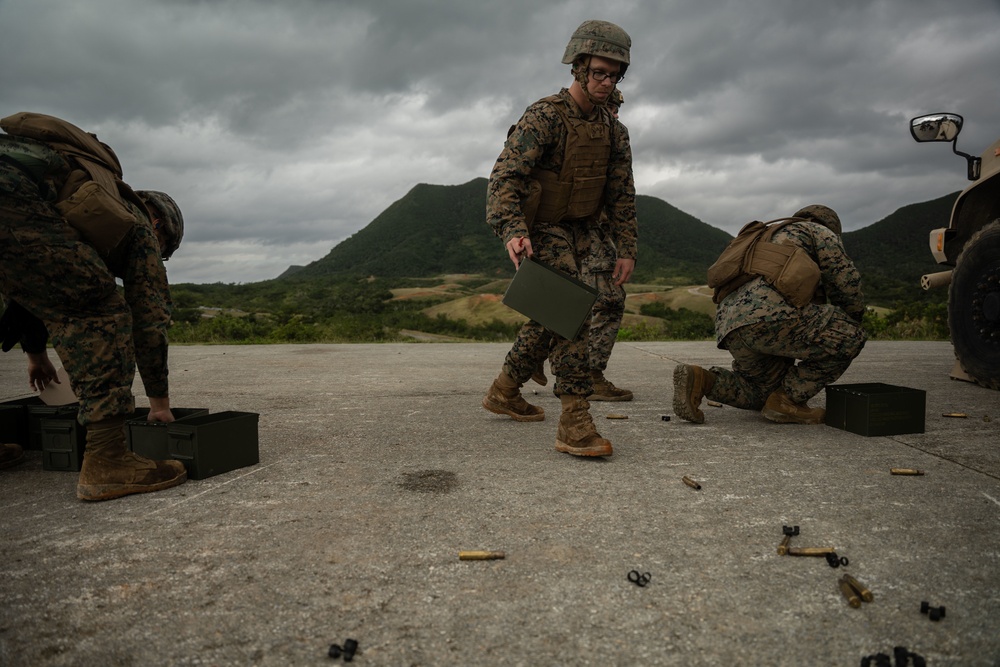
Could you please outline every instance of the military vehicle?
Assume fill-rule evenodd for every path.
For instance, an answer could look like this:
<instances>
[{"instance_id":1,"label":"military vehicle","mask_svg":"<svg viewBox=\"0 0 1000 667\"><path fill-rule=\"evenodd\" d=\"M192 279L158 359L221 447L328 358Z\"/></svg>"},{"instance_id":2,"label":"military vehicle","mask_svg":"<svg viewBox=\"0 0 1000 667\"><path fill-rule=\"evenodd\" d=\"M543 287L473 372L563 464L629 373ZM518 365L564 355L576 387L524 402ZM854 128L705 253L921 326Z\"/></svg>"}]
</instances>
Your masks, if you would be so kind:
<instances>
[{"instance_id":1,"label":"military vehicle","mask_svg":"<svg viewBox=\"0 0 1000 667\"><path fill-rule=\"evenodd\" d=\"M993 389L1000 389L1000 139L978 157L957 151L957 138L964 121L962 116L949 112L914 117L910 122L911 134L917 142L950 142L954 153L967 159L968 179L973 182L960 193L953 207L948 228L933 229L930 234L930 250L937 262L952 269L923 276L920 283L925 290L950 284L948 304L949 325L956 356L956 365L951 377L972 381Z\"/></svg>"}]
</instances>

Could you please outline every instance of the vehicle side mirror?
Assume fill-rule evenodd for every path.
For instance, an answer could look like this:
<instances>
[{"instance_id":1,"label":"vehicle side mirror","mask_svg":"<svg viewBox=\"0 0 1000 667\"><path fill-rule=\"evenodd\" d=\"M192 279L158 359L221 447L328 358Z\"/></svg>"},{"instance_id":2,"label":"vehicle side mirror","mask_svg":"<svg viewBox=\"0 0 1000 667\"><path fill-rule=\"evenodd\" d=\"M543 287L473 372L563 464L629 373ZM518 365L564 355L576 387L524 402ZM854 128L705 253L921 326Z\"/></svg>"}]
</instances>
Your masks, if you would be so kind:
<instances>
[{"instance_id":1,"label":"vehicle side mirror","mask_svg":"<svg viewBox=\"0 0 1000 667\"><path fill-rule=\"evenodd\" d=\"M950 142L956 139L962 128L964 120L961 115L948 113L940 113L916 117L910 121L910 130L912 135L917 142Z\"/></svg>"},{"instance_id":2,"label":"vehicle side mirror","mask_svg":"<svg viewBox=\"0 0 1000 667\"><path fill-rule=\"evenodd\" d=\"M954 153L967 159L967 179L974 181L979 179L981 170L981 158L964 153L957 150L957 137L965 121L961 115L949 113L938 113L921 116L911 119L910 124L911 135L918 142L948 142L952 143Z\"/></svg>"}]
</instances>

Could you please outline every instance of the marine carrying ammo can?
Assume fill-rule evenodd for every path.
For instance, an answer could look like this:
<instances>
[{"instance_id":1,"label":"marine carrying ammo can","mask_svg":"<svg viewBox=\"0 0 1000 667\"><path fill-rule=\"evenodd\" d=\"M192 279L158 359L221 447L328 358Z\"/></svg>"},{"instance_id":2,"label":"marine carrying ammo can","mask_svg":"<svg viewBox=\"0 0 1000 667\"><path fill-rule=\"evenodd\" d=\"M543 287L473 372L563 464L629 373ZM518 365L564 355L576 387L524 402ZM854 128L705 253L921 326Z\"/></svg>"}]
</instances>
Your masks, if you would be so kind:
<instances>
[{"instance_id":1,"label":"marine carrying ammo can","mask_svg":"<svg viewBox=\"0 0 1000 667\"><path fill-rule=\"evenodd\" d=\"M243 467L259 463L258 421L259 417L257 413L227 411L191 417L168 424L168 456L184 463L190 479L202 479Z\"/></svg>"},{"instance_id":2,"label":"marine carrying ammo can","mask_svg":"<svg viewBox=\"0 0 1000 667\"><path fill-rule=\"evenodd\" d=\"M826 387L826 405L825 424L865 436L883 436L925 432L925 413L926 391L881 383L863 383L858 384L830 385Z\"/></svg>"},{"instance_id":3,"label":"marine carrying ammo can","mask_svg":"<svg viewBox=\"0 0 1000 667\"><path fill-rule=\"evenodd\" d=\"M126 420L126 437L129 449L139 455L154 460L164 460L172 458L168 451L168 422L149 422L146 418L149 412L149 408L138 408L132 417ZM170 408L176 422L191 417L204 415L210 413L208 408Z\"/></svg>"}]
</instances>

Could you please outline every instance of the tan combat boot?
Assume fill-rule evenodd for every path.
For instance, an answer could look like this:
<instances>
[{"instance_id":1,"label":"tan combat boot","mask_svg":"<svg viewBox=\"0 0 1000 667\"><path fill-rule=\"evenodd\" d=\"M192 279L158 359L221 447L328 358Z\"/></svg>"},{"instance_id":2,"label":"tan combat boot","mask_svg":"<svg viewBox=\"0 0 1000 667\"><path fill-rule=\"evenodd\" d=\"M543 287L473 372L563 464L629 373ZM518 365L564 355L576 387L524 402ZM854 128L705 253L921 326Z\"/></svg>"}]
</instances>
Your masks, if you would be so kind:
<instances>
[{"instance_id":1,"label":"tan combat boot","mask_svg":"<svg viewBox=\"0 0 1000 667\"><path fill-rule=\"evenodd\" d=\"M80 500L95 501L112 499L131 494L157 491L176 486L186 481L187 477L186 469L182 463L174 460L154 461L135 454L126 448L123 419L113 419L88 425L84 456L76 494Z\"/></svg>"},{"instance_id":2,"label":"tan combat boot","mask_svg":"<svg viewBox=\"0 0 1000 667\"><path fill-rule=\"evenodd\" d=\"M22 463L25 457L23 449L20 444L12 443L0 443L0 469L5 469Z\"/></svg>"},{"instance_id":3,"label":"tan combat boot","mask_svg":"<svg viewBox=\"0 0 1000 667\"><path fill-rule=\"evenodd\" d=\"M699 408L702 399L709 393L715 382L715 375L698 366L681 364L675 367L673 380L674 385L673 406L675 414L686 420L696 423L705 423L704 413Z\"/></svg>"},{"instance_id":4,"label":"tan combat boot","mask_svg":"<svg viewBox=\"0 0 1000 667\"><path fill-rule=\"evenodd\" d=\"M588 401L584 398L577 396L565 396L560 397L562 404L562 413L560 417L555 448L559 451L577 456L593 457L610 456L613 452L612 444L598 434L590 414Z\"/></svg>"},{"instance_id":5,"label":"tan combat boot","mask_svg":"<svg viewBox=\"0 0 1000 667\"><path fill-rule=\"evenodd\" d=\"M520 390L521 385L504 372L500 373L489 389L482 403L483 407L492 413L507 415L517 421L544 421L544 410L527 402L521 395Z\"/></svg>"},{"instance_id":6,"label":"tan combat boot","mask_svg":"<svg viewBox=\"0 0 1000 667\"><path fill-rule=\"evenodd\" d=\"M593 388L593 392L588 398L589 401L610 401L617 402L633 400L633 392L629 390L616 387L613 383L605 378L602 371L592 371Z\"/></svg>"},{"instance_id":7,"label":"tan combat boot","mask_svg":"<svg viewBox=\"0 0 1000 667\"><path fill-rule=\"evenodd\" d=\"M779 423L816 424L823 423L826 411L822 408L809 408L807 404L797 404L782 390L777 390L769 396L761 414L768 420Z\"/></svg>"}]
</instances>

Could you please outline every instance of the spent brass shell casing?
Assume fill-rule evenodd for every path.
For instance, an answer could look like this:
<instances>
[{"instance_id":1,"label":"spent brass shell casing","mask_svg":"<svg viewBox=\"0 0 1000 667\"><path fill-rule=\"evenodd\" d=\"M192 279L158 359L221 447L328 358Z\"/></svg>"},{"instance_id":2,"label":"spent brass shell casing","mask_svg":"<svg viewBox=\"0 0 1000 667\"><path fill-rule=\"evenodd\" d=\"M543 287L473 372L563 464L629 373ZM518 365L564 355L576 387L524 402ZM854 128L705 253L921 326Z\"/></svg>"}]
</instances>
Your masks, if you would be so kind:
<instances>
[{"instance_id":1,"label":"spent brass shell casing","mask_svg":"<svg viewBox=\"0 0 1000 667\"><path fill-rule=\"evenodd\" d=\"M608 419L628 419L628 415L618 414L613 413L611 414L606 415L607 420Z\"/></svg>"},{"instance_id":2,"label":"spent brass shell casing","mask_svg":"<svg viewBox=\"0 0 1000 667\"><path fill-rule=\"evenodd\" d=\"M491 551L474 550L470 551L459 551L459 560L482 560L505 559L505 552L501 551Z\"/></svg>"},{"instance_id":3,"label":"spent brass shell casing","mask_svg":"<svg viewBox=\"0 0 1000 667\"><path fill-rule=\"evenodd\" d=\"M844 573L841 578L841 581L847 583L861 598L864 602L873 602L874 597L870 590L868 589L855 578L849 574Z\"/></svg>"},{"instance_id":4,"label":"spent brass shell casing","mask_svg":"<svg viewBox=\"0 0 1000 667\"><path fill-rule=\"evenodd\" d=\"M785 535L782 540L777 549L777 555L786 555L788 551L790 542L792 535Z\"/></svg>"},{"instance_id":5,"label":"spent brass shell casing","mask_svg":"<svg viewBox=\"0 0 1000 667\"><path fill-rule=\"evenodd\" d=\"M811 547L802 547L798 548L794 547L789 547L787 553L793 556L821 556L825 557L828 554L836 553L835 549L831 547Z\"/></svg>"},{"instance_id":6,"label":"spent brass shell casing","mask_svg":"<svg viewBox=\"0 0 1000 667\"><path fill-rule=\"evenodd\" d=\"M965 413L953 412L951 413L943 413L942 416L948 418L966 418L969 416Z\"/></svg>"},{"instance_id":7,"label":"spent brass shell casing","mask_svg":"<svg viewBox=\"0 0 1000 667\"><path fill-rule=\"evenodd\" d=\"M914 476L925 475L924 471L916 469L910 468L890 468L890 473L893 475L899 475Z\"/></svg>"},{"instance_id":8,"label":"spent brass shell casing","mask_svg":"<svg viewBox=\"0 0 1000 667\"><path fill-rule=\"evenodd\" d=\"M696 490L701 490L701 485L689 477L684 475L681 480L688 486Z\"/></svg>"},{"instance_id":9,"label":"spent brass shell casing","mask_svg":"<svg viewBox=\"0 0 1000 667\"><path fill-rule=\"evenodd\" d=\"M851 607L856 608L861 607L861 601L852 587L848 582L843 579L839 580L839 587L842 593Z\"/></svg>"}]
</instances>

